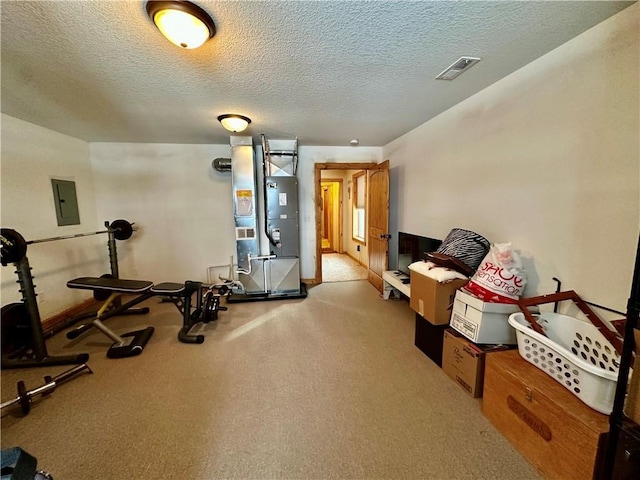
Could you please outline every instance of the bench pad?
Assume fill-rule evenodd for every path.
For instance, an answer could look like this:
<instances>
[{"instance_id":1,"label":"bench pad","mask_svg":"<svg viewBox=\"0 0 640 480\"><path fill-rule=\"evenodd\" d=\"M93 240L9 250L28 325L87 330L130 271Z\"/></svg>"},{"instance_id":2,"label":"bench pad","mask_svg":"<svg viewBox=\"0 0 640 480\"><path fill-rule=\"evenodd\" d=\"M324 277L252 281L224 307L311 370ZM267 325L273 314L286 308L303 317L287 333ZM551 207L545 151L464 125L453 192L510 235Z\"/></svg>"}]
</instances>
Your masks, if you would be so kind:
<instances>
[{"instance_id":1,"label":"bench pad","mask_svg":"<svg viewBox=\"0 0 640 480\"><path fill-rule=\"evenodd\" d=\"M154 294L167 295L178 295L182 294L185 290L185 285L183 284L171 282L165 282L152 286L151 290Z\"/></svg>"},{"instance_id":2,"label":"bench pad","mask_svg":"<svg viewBox=\"0 0 640 480\"><path fill-rule=\"evenodd\" d=\"M124 293L143 293L149 290L153 286L153 282L140 280L119 279L95 277L80 277L67 282L67 287L72 288L94 290L100 290Z\"/></svg>"}]
</instances>

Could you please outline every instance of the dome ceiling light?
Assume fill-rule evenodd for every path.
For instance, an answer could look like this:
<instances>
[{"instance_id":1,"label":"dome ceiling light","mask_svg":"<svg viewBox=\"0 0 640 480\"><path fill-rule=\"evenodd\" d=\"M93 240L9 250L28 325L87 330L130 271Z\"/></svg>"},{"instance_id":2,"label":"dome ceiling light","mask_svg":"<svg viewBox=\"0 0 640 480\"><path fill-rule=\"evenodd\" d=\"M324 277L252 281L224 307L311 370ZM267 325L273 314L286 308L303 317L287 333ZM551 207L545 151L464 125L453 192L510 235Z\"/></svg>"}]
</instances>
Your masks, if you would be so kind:
<instances>
[{"instance_id":1,"label":"dome ceiling light","mask_svg":"<svg viewBox=\"0 0 640 480\"><path fill-rule=\"evenodd\" d=\"M147 1L146 8L148 15L163 35L171 42L179 47L186 49L192 49L197 48L203 44L216 33L214 22L207 12L198 6L190 2L177 0L165 1L152 1Z\"/></svg>"},{"instance_id":2,"label":"dome ceiling light","mask_svg":"<svg viewBox=\"0 0 640 480\"><path fill-rule=\"evenodd\" d=\"M229 131L236 133L244 131L252 121L248 117L237 114L224 114L217 117L223 127Z\"/></svg>"}]
</instances>

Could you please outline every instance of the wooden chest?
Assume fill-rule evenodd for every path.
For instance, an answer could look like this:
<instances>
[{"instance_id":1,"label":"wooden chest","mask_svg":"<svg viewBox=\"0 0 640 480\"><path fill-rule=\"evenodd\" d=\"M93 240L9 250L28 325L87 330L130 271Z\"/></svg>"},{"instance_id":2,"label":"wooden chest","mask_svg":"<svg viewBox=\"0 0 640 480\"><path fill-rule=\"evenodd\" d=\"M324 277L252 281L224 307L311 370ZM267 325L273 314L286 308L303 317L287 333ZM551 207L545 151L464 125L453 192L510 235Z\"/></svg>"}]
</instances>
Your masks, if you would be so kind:
<instances>
[{"instance_id":1,"label":"wooden chest","mask_svg":"<svg viewBox=\"0 0 640 480\"><path fill-rule=\"evenodd\" d=\"M486 358L484 391L482 406L483 413L498 430L548 479L570 479L583 480L592 479L600 435L609 431L608 417L590 408L561 385L541 371L521 358L517 350L493 353Z\"/></svg>"}]
</instances>

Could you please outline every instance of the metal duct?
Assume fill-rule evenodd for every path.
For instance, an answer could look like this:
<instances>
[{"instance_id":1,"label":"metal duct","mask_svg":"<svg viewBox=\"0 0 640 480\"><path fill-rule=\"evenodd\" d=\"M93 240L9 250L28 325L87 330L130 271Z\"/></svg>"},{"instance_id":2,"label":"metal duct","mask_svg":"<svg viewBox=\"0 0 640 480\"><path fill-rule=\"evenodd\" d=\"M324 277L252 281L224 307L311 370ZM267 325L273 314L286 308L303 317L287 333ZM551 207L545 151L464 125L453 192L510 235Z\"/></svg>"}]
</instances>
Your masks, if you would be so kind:
<instances>
[{"instance_id":1,"label":"metal duct","mask_svg":"<svg viewBox=\"0 0 640 480\"><path fill-rule=\"evenodd\" d=\"M231 172L231 158L217 158L212 161L212 168L219 172Z\"/></svg>"}]
</instances>

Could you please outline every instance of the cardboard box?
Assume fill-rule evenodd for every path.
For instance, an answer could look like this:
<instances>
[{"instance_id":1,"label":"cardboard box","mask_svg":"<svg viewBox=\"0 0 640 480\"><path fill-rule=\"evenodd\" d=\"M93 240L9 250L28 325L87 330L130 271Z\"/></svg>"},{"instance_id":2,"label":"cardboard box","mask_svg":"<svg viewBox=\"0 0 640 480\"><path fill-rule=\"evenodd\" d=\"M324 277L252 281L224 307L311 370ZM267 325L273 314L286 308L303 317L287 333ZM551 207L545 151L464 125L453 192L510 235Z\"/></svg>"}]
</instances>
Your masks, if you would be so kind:
<instances>
[{"instance_id":1,"label":"cardboard box","mask_svg":"<svg viewBox=\"0 0 640 480\"><path fill-rule=\"evenodd\" d=\"M459 289L456 293L451 320L451 327L475 343L482 344L504 344L513 345L517 344L515 329L509 325L508 320L509 315L520 311L518 305L514 304L491 303L485 302Z\"/></svg>"},{"instance_id":2,"label":"cardboard box","mask_svg":"<svg viewBox=\"0 0 640 480\"><path fill-rule=\"evenodd\" d=\"M415 315L415 346L419 348L424 354L440 367L442 365L444 332L448 327L448 325L434 325L417 313Z\"/></svg>"},{"instance_id":3,"label":"cardboard box","mask_svg":"<svg viewBox=\"0 0 640 480\"><path fill-rule=\"evenodd\" d=\"M442 358L442 368L444 372L474 398L482 397L484 379L485 357L487 353L506 349L507 347L503 345L487 345L483 346L474 344L458 332L450 328L446 328L444 335Z\"/></svg>"},{"instance_id":4,"label":"cardboard box","mask_svg":"<svg viewBox=\"0 0 640 480\"><path fill-rule=\"evenodd\" d=\"M455 295L457 289L465 285L469 281L457 279L446 283L441 283L436 280L411 270L410 273L410 308L425 318L434 325L448 325L451 317L453 303Z\"/></svg>"},{"instance_id":5,"label":"cardboard box","mask_svg":"<svg viewBox=\"0 0 640 480\"><path fill-rule=\"evenodd\" d=\"M488 419L543 476L550 479L577 480L592 479L600 440L609 429L609 417L590 408L560 384L540 370L523 359L516 349L486 355L482 412Z\"/></svg>"}]
</instances>

